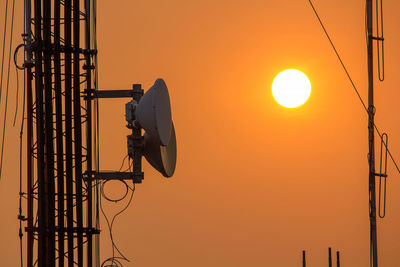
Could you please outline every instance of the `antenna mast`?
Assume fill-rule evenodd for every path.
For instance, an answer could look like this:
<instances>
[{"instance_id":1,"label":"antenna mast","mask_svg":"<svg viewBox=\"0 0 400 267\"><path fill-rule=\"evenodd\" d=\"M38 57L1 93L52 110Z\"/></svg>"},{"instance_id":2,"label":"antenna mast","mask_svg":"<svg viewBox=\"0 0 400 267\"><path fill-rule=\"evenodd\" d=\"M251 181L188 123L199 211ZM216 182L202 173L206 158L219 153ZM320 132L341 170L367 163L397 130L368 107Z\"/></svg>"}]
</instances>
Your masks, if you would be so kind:
<instances>
[{"instance_id":1,"label":"antenna mast","mask_svg":"<svg viewBox=\"0 0 400 267\"><path fill-rule=\"evenodd\" d=\"M142 170L142 157L146 158L149 163L165 177L171 177L175 171L176 161L176 137L171 112L169 93L164 80L158 79L145 95L140 84L135 84L130 90L98 90L96 66L97 59L96 38L96 0L25 0L26 24L25 42L27 86L27 198L28 214L26 231L28 236L27 241L27 266L32 267L36 265L41 267L60 266L99 266L99 212L100 186L110 180L129 180L134 184L141 183L144 177ZM98 117L97 98L125 98L132 99L126 106L126 119L132 132L128 139L128 155L133 161L133 169L128 172L112 171L100 171L98 161L98 131ZM101 267L110 261L113 267L116 260L115 255L101 263ZM21 215L19 220L26 220Z\"/></svg>"},{"instance_id":2,"label":"antenna mast","mask_svg":"<svg viewBox=\"0 0 400 267\"><path fill-rule=\"evenodd\" d=\"M375 109L374 105L373 82L373 25L372 8L373 10L372 0L366 0L367 12L367 38L368 68L368 130L369 152L369 203L370 231L370 246L372 266L377 267L378 266L377 251L377 237L376 214L376 197L375 178L376 174L375 169L375 158L374 135L374 119Z\"/></svg>"},{"instance_id":3,"label":"antenna mast","mask_svg":"<svg viewBox=\"0 0 400 267\"><path fill-rule=\"evenodd\" d=\"M99 229L94 227L94 207L98 197L93 195L92 173L93 148L92 143L92 98L83 99L81 91L93 89L92 73L96 51L90 41L92 36L91 29L93 18L90 11L96 0L25 0L26 13L25 22L26 28L25 43L27 78L27 170L28 214L26 230L28 234L27 245L27 266L93 266L93 256L98 256L93 247L93 237L99 234Z\"/></svg>"}]
</instances>

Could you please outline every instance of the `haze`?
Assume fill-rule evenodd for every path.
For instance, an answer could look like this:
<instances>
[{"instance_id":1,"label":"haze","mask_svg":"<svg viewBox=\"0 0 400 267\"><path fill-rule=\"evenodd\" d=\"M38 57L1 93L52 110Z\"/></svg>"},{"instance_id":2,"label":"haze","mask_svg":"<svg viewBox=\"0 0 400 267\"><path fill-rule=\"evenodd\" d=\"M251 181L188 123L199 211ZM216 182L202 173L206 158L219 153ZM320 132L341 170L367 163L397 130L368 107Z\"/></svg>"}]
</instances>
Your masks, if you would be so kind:
<instances>
[{"instance_id":1,"label":"haze","mask_svg":"<svg viewBox=\"0 0 400 267\"><path fill-rule=\"evenodd\" d=\"M114 228L114 237L118 247L131 261L123 266L183 266L267 266L286 267L301 266L301 251L306 249L309 266L327 266L327 247L340 250L342 266L364 267L369 265L369 227L368 212L367 117L310 8L307 1L235 1L180 1L98 1L99 89L129 89L133 83L142 83L146 91L158 77L164 78L169 89L178 144L177 170L173 178L166 180L146 163L144 167L145 177L143 184L137 186L133 202L126 212L117 219ZM314 3L362 96L366 100L367 87L366 50L364 25L365 1L319 1ZM385 62L386 78L384 83L376 83L376 123L381 130L389 133L389 146L396 159L400 162L400 127L398 121L400 97L400 32L398 20L399 2L384 1ZM1 232L0 255L2 266L19 266L18 211L18 163L19 127L13 128L9 117L5 153L5 167L0 185ZM100 107L101 169L118 169L126 153L125 100L103 100ZM379 264L386 267L399 266L398 252L400 248L400 177L389 161L387 218L378 220ZM295 68L307 73L314 88L310 99L298 109L284 109L273 100L270 90L273 77L283 69ZM20 43L23 22L22 3L18 2L16 8L14 44ZM102 217L101 256L103 260L111 256L110 243L105 222ZM15 70L11 75L10 110L15 109ZM123 191L115 185L113 195ZM112 213L112 204L107 204L106 211ZM5 14L3 0L0 13ZM376 154L379 160L379 142ZM4 27L2 18L0 28Z\"/></svg>"}]
</instances>

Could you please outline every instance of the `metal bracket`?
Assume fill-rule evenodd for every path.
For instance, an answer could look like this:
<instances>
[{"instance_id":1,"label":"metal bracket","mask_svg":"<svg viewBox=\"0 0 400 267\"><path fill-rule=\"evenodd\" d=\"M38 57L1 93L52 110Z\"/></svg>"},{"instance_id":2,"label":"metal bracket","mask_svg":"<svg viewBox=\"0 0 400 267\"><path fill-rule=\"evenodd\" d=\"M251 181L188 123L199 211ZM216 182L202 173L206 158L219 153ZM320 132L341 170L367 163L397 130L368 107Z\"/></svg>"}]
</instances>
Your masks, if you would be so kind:
<instances>
[{"instance_id":1,"label":"metal bracket","mask_svg":"<svg viewBox=\"0 0 400 267\"><path fill-rule=\"evenodd\" d=\"M374 40L380 41L384 41L384 38L382 37L376 37L372 36L371 38Z\"/></svg>"},{"instance_id":2,"label":"metal bracket","mask_svg":"<svg viewBox=\"0 0 400 267\"><path fill-rule=\"evenodd\" d=\"M139 174L135 174L132 172L127 172L107 171L102 171L100 172L93 172L92 175L92 179L95 180L132 180L133 183L141 183L144 177L143 173ZM87 177L87 173L84 174L84 178L86 181Z\"/></svg>"}]
</instances>

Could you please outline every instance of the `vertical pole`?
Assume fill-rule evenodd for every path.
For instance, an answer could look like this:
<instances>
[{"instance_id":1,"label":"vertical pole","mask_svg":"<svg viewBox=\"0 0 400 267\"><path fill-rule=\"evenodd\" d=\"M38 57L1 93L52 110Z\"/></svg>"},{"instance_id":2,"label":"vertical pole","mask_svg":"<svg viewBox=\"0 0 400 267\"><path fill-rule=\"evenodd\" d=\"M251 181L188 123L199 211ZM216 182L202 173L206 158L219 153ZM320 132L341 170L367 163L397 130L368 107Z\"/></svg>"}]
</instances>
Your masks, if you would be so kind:
<instances>
[{"instance_id":1,"label":"vertical pole","mask_svg":"<svg viewBox=\"0 0 400 267\"><path fill-rule=\"evenodd\" d=\"M27 93L26 97L27 119L27 198L28 196L27 203L27 246L27 267L33 267L33 242L34 244L33 232L33 169L32 146L33 134L32 93L32 70L31 41L32 36L31 29L31 0L25 0L25 25L26 41L25 50L26 60L25 64L26 70L26 82L27 80L26 89Z\"/></svg>"},{"instance_id":2,"label":"vertical pole","mask_svg":"<svg viewBox=\"0 0 400 267\"><path fill-rule=\"evenodd\" d=\"M45 153L46 165L45 186L47 193L47 231L46 231L48 247L48 266L55 266L55 191L54 168L54 153L53 130L53 98L52 90L53 92L52 83L52 56L51 25L51 0L43 0L43 44L44 52L43 50L44 58L43 57L44 65L44 86L45 100L44 104L45 108L45 147L46 155Z\"/></svg>"},{"instance_id":3,"label":"vertical pole","mask_svg":"<svg viewBox=\"0 0 400 267\"><path fill-rule=\"evenodd\" d=\"M332 267L332 258L331 253L331 249L329 246L328 251L328 259L329 267Z\"/></svg>"},{"instance_id":4,"label":"vertical pole","mask_svg":"<svg viewBox=\"0 0 400 267\"><path fill-rule=\"evenodd\" d=\"M374 136L374 117L375 109L374 105L373 82L373 34L372 11L373 7L372 4L372 0L366 0L367 10L367 24L368 42L367 46L368 60L368 130L369 136L368 140L369 144L369 207L370 229L370 246L372 265L374 267L378 267L377 253L377 237L376 214L376 200L375 177L375 159Z\"/></svg>"},{"instance_id":5,"label":"vertical pole","mask_svg":"<svg viewBox=\"0 0 400 267\"><path fill-rule=\"evenodd\" d=\"M80 81L80 54L79 50L80 46L80 11L79 0L73 0L73 72L73 95L74 125L74 147L75 177L76 204L77 232L77 260L78 266L83 266L83 221L82 186L82 135L81 124Z\"/></svg>"},{"instance_id":6,"label":"vertical pole","mask_svg":"<svg viewBox=\"0 0 400 267\"><path fill-rule=\"evenodd\" d=\"M63 136L62 99L61 78L60 35L60 1L54 1L54 78L56 110L56 136L57 158L57 205L58 213L57 211L58 239L58 261L60 267L64 267L64 238L65 234L64 225L64 161Z\"/></svg>"},{"instance_id":7,"label":"vertical pole","mask_svg":"<svg viewBox=\"0 0 400 267\"><path fill-rule=\"evenodd\" d=\"M38 266L47 266L47 262L48 248L46 240L47 234L46 235L47 227L47 203L45 195L46 194L44 186L44 149L45 145L44 140L43 100L43 84L42 61L42 32L41 0L35 0L34 3L35 38L36 45L34 50L35 56L35 87L36 109L36 121L37 153L37 164L38 198Z\"/></svg>"},{"instance_id":8,"label":"vertical pole","mask_svg":"<svg viewBox=\"0 0 400 267\"><path fill-rule=\"evenodd\" d=\"M92 214L92 172L92 110L92 106L91 97L87 97L86 107L87 111L86 112L87 116L86 127L87 160L87 222L89 230L87 234L87 267L93 267L93 238L91 230L93 225ZM85 39L87 52L85 56L86 58L85 66L86 72L86 90L91 94L92 87L91 74L91 57L89 53L91 46L90 39L91 41L90 21L91 23L90 4L90 0L85 0L85 12L86 16L85 31Z\"/></svg>"},{"instance_id":9,"label":"vertical pole","mask_svg":"<svg viewBox=\"0 0 400 267\"><path fill-rule=\"evenodd\" d=\"M26 58L27 63L32 63L31 44L32 40L31 23L31 0L24 0L25 2L25 22L26 44L25 48Z\"/></svg>"},{"instance_id":10,"label":"vertical pole","mask_svg":"<svg viewBox=\"0 0 400 267\"><path fill-rule=\"evenodd\" d=\"M133 142L133 173L134 179L143 179L142 165L143 147L143 143L142 128L138 125L134 125L133 130L132 128ZM141 88L141 84L133 84L133 100L135 100L138 104L144 92Z\"/></svg>"},{"instance_id":11,"label":"vertical pole","mask_svg":"<svg viewBox=\"0 0 400 267\"><path fill-rule=\"evenodd\" d=\"M304 249L302 252L302 266L305 267L306 267L306 252Z\"/></svg>"},{"instance_id":12,"label":"vertical pole","mask_svg":"<svg viewBox=\"0 0 400 267\"><path fill-rule=\"evenodd\" d=\"M337 251L337 267L340 267L340 253L341 252Z\"/></svg>"},{"instance_id":13,"label":"vertical pole","mask_svg":"<svg viewBox=\"0 0 400 267\"><path fill-rule=\"evenodd\" d=\"M74 230L73 194L73 177L72 144L72 71L71 56L72 52L71 23L72 18L71 14L72 6L71 0L64 0L64 23L65 61L65 112L65 144L66 156L65 160L66 164L66 177L67 207L67 226L68 266L73 267L74 265L74 235L73 228Z\"/></svg>"},{"instance_id":14,"label":"vertical pole","mask_svg":"<svg viewBox=\"0 0 400 267\"><path fill-rule=\"evenodd\" d=\"M33 267L33 244L34 240L33 235L33 186L32 182L33 176L32 148L33 128L32 103L32 69L31 63L28 62L26 70L27 72L26 77L27 75L27 93L26 97L27 101L26 103L27 109L27 190L28 202L27 207L28 211L27 224L27 267Z\"/></svg>"}]
</instances>

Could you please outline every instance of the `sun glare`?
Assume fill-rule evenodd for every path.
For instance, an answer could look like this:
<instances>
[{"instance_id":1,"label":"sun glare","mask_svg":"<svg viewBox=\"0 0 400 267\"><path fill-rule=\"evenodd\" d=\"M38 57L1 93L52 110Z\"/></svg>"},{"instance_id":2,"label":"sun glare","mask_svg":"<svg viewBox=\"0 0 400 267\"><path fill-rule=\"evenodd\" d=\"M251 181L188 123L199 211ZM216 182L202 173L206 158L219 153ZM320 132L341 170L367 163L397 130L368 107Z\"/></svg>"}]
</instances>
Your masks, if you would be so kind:
<instances>
[{"instance_id":1,"label":"sun glare","mask_svg":"<svg viewBox=\"0 0 400 267\"><path fill-rule=\"evenodd\" d=\"M308 99L311 93L311 85L310 81L306 75L302 72L298 70L294 69L288 69L279 73L274 79L272 85L272 94L275 100L281 105L287 108L295 108L300 106L304 104Z\"/></svg>"}]
</instances>

